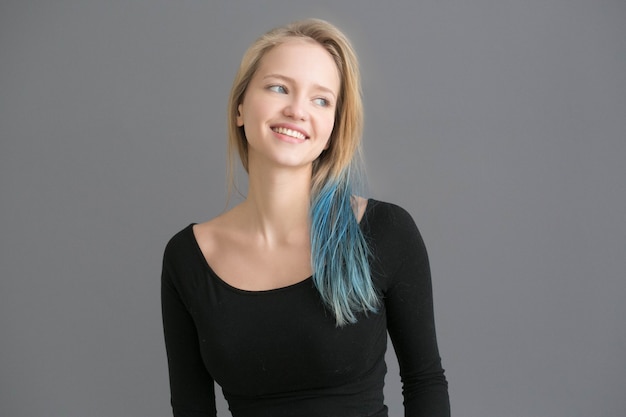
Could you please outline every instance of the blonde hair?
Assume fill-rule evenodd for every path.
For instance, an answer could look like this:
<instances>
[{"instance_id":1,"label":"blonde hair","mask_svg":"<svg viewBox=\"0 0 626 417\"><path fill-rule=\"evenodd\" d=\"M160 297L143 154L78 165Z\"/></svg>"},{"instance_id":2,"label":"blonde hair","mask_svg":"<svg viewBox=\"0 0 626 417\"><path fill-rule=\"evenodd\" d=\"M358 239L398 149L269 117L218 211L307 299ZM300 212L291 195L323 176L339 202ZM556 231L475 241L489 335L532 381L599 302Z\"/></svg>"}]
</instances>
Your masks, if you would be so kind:
<instances>
[{"instance_id":1,"label":"blonde hair","mask_svg":"<svg viewBox=\"0 0 626 417\"><path fill-rule=\"evenodd\" d=\"M339 96L337 102L334 127L329 140L329 145L313 164L312 183L312 190L315 194L330 180L338 178L355 158L361 158L361 139L363 127L363 108L361 96L360 77L357 58L348 38L334 26L325 21L317 19L308 19L294 22L271 30L256 40L245 53L233 83L228 104L228 131L229 179L230 189L234 180L235 154L238 154L244 169L248 172L248 146L243 127L237 126L238 106L242 103L248 86L257 69L262 58L268 51L290 39L297 38L309 39L318 43L331 55L337 66L341 81Z\"/></svg>"}]
</instances>

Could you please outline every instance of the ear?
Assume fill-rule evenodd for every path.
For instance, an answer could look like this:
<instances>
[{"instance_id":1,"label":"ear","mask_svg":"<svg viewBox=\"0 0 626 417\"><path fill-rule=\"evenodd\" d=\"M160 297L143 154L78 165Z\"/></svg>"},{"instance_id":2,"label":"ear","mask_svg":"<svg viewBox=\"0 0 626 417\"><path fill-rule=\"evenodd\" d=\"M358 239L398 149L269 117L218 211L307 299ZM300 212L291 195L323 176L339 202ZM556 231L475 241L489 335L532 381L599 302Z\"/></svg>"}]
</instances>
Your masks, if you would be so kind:
<instances>
[{"instance_id":1,"label":"ear","mask_svg":"<svg viewBox=\"0 0 626 417\"><path fill-rule=\"evenodd\" d=\"M244 125L243 120L242 108L242 104L239 104L237 110L237 115L236 122L238 127L242 127Z\"/></svg>"}]
</instances>

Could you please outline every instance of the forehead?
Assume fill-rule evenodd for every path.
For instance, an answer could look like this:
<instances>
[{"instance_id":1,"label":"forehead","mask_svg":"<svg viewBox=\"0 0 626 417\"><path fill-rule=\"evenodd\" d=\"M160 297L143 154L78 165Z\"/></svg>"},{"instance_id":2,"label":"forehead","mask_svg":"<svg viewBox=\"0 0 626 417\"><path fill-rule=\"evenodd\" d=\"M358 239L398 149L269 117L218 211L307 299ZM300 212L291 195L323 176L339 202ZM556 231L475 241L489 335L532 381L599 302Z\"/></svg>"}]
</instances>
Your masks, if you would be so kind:
<instances>
[{"instance_id":1,"label":"forehead","mask_svg":"<svg viewBox=\"0 0 626 417\"><path fill-rule=\"evenodd\" d=\"M254 78L262 78L270 74L281 75L292 79L297 82L305 84L317 84L330 89L338 94L341 80L338 69L332 56L323 46L313 40L294 38L286 41L270 49L261 59Z\"/></svg>"}]
</instances>

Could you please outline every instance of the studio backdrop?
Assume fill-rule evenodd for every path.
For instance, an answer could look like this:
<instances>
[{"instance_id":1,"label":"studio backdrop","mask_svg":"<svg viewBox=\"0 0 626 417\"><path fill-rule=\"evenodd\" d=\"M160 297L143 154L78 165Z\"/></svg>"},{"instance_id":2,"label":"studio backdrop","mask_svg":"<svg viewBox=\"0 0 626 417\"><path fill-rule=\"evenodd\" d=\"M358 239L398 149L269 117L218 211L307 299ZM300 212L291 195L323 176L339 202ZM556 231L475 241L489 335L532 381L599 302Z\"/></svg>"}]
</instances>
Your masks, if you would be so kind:
<instances>
[{"instance_id":1,"label":"studio backdrop","mask_svg":"<svg viewBox=\"0 0 626 417\"><path fill-rule=\"evenodd\" d=\"M399 204L412 213L430 252L439 345L449 382L453 415L468 417L614 417L626 415L626 302L626 11L622 0L430 1L202 1L1 0L0 9L0 415L16 417L171 416L159 297L161 261L167 239L183 227L219 215L226 206L226 107L229 89L243 52L256 37L272 27L305 17L318 17L336 24L351 38L361 61L366 119L364 141L370 197ZM390 344L385 394L391 417L403 416L400 377ZM218 415L229 415L221 398ZM240 176L240 189L245 195L245 179Z\"/></svg>"}]
</instances>

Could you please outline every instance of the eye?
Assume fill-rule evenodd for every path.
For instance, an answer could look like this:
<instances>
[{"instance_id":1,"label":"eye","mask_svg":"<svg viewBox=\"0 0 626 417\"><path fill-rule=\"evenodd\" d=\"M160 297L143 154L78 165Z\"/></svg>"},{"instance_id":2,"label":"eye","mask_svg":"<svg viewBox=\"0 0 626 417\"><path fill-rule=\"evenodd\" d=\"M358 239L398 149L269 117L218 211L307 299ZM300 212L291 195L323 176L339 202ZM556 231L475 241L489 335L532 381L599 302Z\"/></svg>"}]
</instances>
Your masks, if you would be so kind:
<instances>
[{"instance_id":1,"label":"eye","mask_svg":"<svg viewBox=\"0 0 626 417\"><path fill-rule=\"evenodd\" d=\"M282 85L271 85L267 88L271 91L281 94L286 94L287 92L286 88Z\"/></svg>"},{"instance_id":2,"label":"eye","mask_svg":"<svg viewBox=\"0 0 626 417\"><path fill-rule=\"evenodd\" d=\"M321 97L317 97L319 98L316 98L312 101L317 105L318 105L322 107L327 107L331 105L330 101L328 99Z\"/></svg>"}]
</instances>

